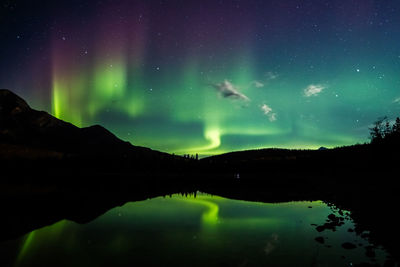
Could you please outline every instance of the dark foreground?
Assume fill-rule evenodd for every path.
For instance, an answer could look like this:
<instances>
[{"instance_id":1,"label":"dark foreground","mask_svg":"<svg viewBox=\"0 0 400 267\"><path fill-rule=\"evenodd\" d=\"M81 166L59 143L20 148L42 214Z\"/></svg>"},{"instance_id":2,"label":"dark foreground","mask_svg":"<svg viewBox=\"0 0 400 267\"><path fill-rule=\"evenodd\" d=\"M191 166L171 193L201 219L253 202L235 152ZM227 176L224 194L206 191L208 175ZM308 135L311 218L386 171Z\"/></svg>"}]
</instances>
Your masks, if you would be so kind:
<instances>
[{"instance_id":1,"label":"dark foreground","mask_svg":"<svg viewBox=\"0 0 400 267\"><path fill-rule=\"evenodd\" d=\"M1 240L9 240L25 234L31 231L56 222L62 219L67 219L80 223L90 222L113 207L120 206L127 202L168 195L175 193L191 193L199 191L234 199L267 202L284 202L296 200L322 200L339 209L351 211L351 217L356 222L355 232L361 235L377 246L382 245L393 258L387 260L384 266L395 266L399 261L399 255L400 247L399 242L400 232L396 218L399 187L394 183L387 184L381 182L386 180L377 173L363 174L358 178L354 172L345 173L341 176L335 175L306 175L257 173L249 174L241 173L238 178L235 173L228 175L208 175L202 174L190 176L166 175L149 176L142 173L131 176L111 174L78 176L72 176L54 172L40 177L24 177L24 183L13 183L9 180L6 184L2 184L0 193L2 210L5 215L0 222ZM336 224L341 222L334 219L319 227L317 231L333 230ZM371 233L366 236L365 232Z\"/></svg>"},{"instance_id":2,"label":"dark foreground","mask_svg":"<svg viewBox=\"0 0 400 267\"><path fill-rule=\"evenodd\" d=\"M0 262L2 266L121 266L192 266L197 267L208 266L212 267L229 266L274 266L279 267L306 266L354 266L387 265L392 259L381 247L377 248L363 237L368 233L354 233L354 223L348 215L347 211L339 210L320 201L304 201L273 203L266 203L235 200L202 193L198 193L184 196L180 194L132 202L113 208L90 222L81 224L68 220L62 220L49 226L36 230L16 239L0 242Z\"/></svg>"}]
</instances>

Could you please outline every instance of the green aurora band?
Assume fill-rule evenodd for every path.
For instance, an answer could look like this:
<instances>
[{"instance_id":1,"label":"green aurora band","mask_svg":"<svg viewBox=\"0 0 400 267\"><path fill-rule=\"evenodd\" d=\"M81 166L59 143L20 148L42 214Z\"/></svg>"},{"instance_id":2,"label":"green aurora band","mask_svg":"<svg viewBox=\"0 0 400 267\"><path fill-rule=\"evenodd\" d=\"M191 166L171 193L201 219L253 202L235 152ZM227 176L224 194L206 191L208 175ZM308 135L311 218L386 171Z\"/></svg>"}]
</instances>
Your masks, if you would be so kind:
<instances>
[{"instance_id":1,"label":"green aurora band","mask_svg":"<svg viewBox=\"0 0 400 267\"><path fill-rule=\"evenodd\" d=\"M296 82L280 84L276 81L262 81L272 88L274 83L278 83L279 93L274 89L267 90L253 86L251 82L257 80L250 63L239 62L230 64L230 70L222 73L212 73L205 75L201 71L200 64L191 62L178 69L164 71L156 81L146 81L143 77L144 71L137 68L129 70L123 60L124 56L120 55L101 63L95 64L92 74L86 74L83 68L79 73L81 74L66 76L54 70L52 101L52 114L59 118L80 126L87 126L94 122L105 123L120 137L128 140L137 145L143 145L173 153L183 154L187 153L209 155L240 149L272 147L295 148L317 148L321 146L335 146L351 144L364 140L362 136L365 132L334 133L337 125L318 125L323 114L327 118L334 116L335 104L331 101L336 97L331 95L322 96L317 99L304 99L300 85L296 96L291 93ZM238 100L224 99L210 84L214 81L222 81L227 78L251 99L258 99L262 101L250 100L248 104ZM277 121L271 121L258 109L267 101L270 106L279 111ZM123 116L125 121L114 123L100 119L108 116L103 113L111 113ZM346 86L357 92L359 84L351 79ZM303 114L294 115L290 106L296 105L303 109ZM175 124L183 125L185 129L173 128ZM321 114L317 115L312 110L313 106ZM172 126L167 125L173 120Z\"/></svg>"},{"instance_id":2,"label":"green aurora band","mask_svg":"<svg viewBox=\"0 0 400 267\"><path fill-rule=\"evenodd\" d=\"M319 9L301 8L303 4L277 5L263 1L254 6L250 3L243 3L243 13L229 1L222 8L214 1L206 2L203 10L191 2L182 5L185 15L177 16L175 7L178 3L169 3L169 8L161 8L158 2L150 3L123 1L118 4L97 4L87 11L83 19L57 9L53 10L45 30L47 37L40 37L41 47L32 46L32 53L21 59L21 65L26 64L26 70L0 73L5 88L14 88L36 108L45 110L59 118L82 127L97 124L103 125L119 137L134 144L171 153L211 155L237 150L255 149L271 147L284 148L315 149L322 146L331 147L368 142L368 128L377 118L386 115L393 120L400 112L400 64L398 4L390 1L391 14L385 13L383 7L366 2L352 3L337 2L325 6L315 2ZM347 11L361 12L357 18L347 15ZM290 20L283 19L275 14L285 14ZM22 80L18 74L23 71L27 74ZM16 43L12 48L17 48L22 44Z\"/></svg>"}]
</instances>

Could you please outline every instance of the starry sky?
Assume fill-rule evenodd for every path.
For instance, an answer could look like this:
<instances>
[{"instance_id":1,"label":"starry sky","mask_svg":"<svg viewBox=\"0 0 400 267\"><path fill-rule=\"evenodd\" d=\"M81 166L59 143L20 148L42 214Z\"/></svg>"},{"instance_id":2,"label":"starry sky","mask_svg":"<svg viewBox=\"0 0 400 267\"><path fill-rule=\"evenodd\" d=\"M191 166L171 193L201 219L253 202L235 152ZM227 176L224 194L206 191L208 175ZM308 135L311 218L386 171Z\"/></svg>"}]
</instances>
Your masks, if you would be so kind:
<instances>
[{"instance_id":1,"label":"starry sky","mask_svg":"<svg viewBox=\"0 0 400 267\"><path fill-rule=\"evenodd\" d=\"M7 88L22 96L35 109L44 110L57 117L81 127L100 123L121 138L135 144L175 154L198 153L202 156L217 154L235 150L254 149L269 147L312 149L322 146L331 147L368 142L368 128L377 118L385 115L392 119L400 114L400 1L350 0L346 1L324 0L229 1L223 0L185 1L181 0L147 1L39 1L4 0L0 5L0 88Z\"/></svg>"}]
</instances>

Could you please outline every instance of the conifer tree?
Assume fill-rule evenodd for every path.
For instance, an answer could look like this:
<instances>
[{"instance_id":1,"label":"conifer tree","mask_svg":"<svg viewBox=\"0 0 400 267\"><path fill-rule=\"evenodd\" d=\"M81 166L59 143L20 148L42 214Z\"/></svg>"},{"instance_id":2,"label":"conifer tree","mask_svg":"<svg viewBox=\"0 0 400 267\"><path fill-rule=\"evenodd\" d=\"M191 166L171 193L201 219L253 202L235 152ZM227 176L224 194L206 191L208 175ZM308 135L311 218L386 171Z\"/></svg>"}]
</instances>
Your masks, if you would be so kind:
<instances>
[{"instance_id":1,"label":"conifer tree","mask_svg":"<svg viewBox=\"0 0 400 267\"><path fill-rule=\"evenodd\" d=\"M397 117L393 126L392 130L394 134L399 135L400 133L400 118L398 117Z\"/></svg>"},{"instance_id":2,"label":"conifer tree","mask_svg":"<svg viewBox=\"0 0 400 267\"><path fill-rule=\"evenodd\" d=\"M374 127L370 128L370 135L371 143L381 143L384 137L384 128L383 123L386 119L386 117L379 119L374 123Z\"/></svg>"}]
</instances>

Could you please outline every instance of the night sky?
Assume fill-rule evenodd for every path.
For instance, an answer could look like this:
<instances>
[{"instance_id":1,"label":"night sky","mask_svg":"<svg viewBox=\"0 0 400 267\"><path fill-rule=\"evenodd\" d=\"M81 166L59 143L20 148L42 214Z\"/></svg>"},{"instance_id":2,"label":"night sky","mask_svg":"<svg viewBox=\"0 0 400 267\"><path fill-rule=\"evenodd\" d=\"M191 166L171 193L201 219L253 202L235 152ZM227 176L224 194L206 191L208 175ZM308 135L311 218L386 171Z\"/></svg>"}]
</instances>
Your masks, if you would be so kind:
<instances>
[{"instance_id":1,"label":"night sky","mask_svg":"<svg viewBox=\"0 0 400 267\"><path fill-rule=\"evenodd\" d=\"M392 120L400 114L400 1L343 0L290 1L286 0L266 1L150 1L22 1L2 0L0 8L0 88L7 88L22 96L33 108L46 111L59 118L82 127L100 123L121 138L134 144L172 153L209 155L236 150L270 147L291 148L306 148L331 147L368 142L368 126L379 117L386 115Z\"/></svg>"}]
</instances>

